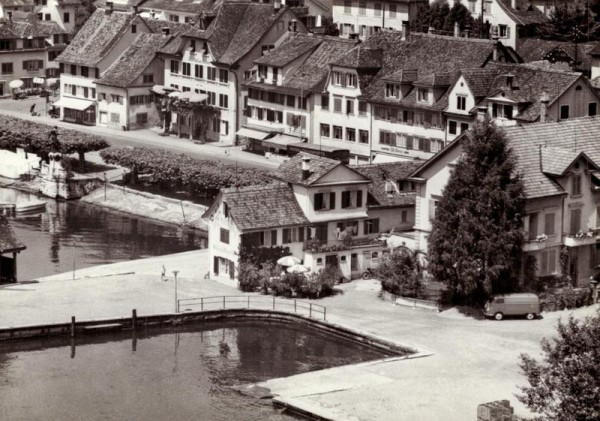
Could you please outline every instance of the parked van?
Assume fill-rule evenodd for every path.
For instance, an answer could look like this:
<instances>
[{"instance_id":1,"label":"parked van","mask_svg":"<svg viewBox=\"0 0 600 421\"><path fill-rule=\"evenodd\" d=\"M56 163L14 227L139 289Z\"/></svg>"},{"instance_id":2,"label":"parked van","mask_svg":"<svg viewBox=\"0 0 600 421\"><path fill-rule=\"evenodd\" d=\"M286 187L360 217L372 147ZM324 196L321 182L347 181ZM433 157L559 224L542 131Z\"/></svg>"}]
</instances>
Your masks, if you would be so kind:
<instances>
[{"instance_id":1,"label":"parked van","mask_svg":"<svg viewBox=\"0 0 600 421\"><path fill-rule=\"evenodd\" d=\"M525 316L530 321L540 314L541 310L540 301L537 295L530 293L515 293L511 294L495 295L485 304L484 315L489 317L493 317L497 320L502 320L504 316Z\"/></svg>"}]
</instances>

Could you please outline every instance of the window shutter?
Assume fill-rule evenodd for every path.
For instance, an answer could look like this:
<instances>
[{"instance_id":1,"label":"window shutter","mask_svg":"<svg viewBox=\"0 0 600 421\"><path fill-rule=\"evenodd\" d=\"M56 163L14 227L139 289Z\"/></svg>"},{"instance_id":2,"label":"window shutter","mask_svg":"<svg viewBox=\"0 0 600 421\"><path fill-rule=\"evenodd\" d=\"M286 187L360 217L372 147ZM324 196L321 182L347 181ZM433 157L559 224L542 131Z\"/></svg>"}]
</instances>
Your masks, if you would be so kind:
<instances>
[{"instance_id":1,"label":"window shutter","mask_svg":"<svg viewBox=\"0 0 600 421\"><path fill-rule=\"evenodd\" d=\"M272 230L271 233L271 244L272 246L277 245L277 230Z\"/></svg>"},{"instance_id":2,"label":"window shutter","mask_svg":"<svg viewBox=\"0 0 600 421\"><path fill-rule=\"evenodd\" d=\"M235 268L234 263L233 261L229 261L229 271L230 279L234 280L234 274Z\"/></svg>"},{"instance_id":3,"label":"window shutter","mask_svg":"<svg viewBox=\"0 0 600 421\"><path fill-rule=\"evenodd\" d=\"M377 219L373 219L373 233L379 233L379 218L375 218Z\"/></svg>"},{"instance_id":4,"label":"window shutter","mask_svg":"<svg viewBox=\"0 0 600 421\"><path fill-rule=\"evenodd\" d=\"M331 209L335 209L335 204L336 196L335 192L331 192L330 195L330 204L329 208Z\"/></svg>"},{"instance_id":5,"label":"window shutter","mask_svg":"<svg viewBox=\"0 0 600 421\"><path fill-rule=\"evenodd\" d=\"M215 275L219 275L219 259L216 255L214 258L214 271Z\"/></svg>"},{"instance_id":6,"label":"window shutter","mask_svg":"<svg viewBox=\"0 0 600 421\"><path fill-rule=\"evenodd\" d=\"M300 242L304 242L304 227L298 227L298 241Z\"/></svg>"},{"instance_id":7,"label":"window shutter","mask_svg":"<svg viewBox=\"0 0 600 421\"><path fill-rule=\"evenodd\" d=\"M431 200L430 198L429 203L429 220L432 221L434 220L435 216L435 200Z\"/></svg>"},{"instance_id":8,"label":"window shutter","mask_svg":"<svg viewBox=\"0 0 600 421\"><path fill-rule=\"evenodd\" d=\"M510 38L510 28L511 30L510 26L507 26L506 29L506 38Z\"/></svg>"},{"instance_id":9,"label":"window shutter","mask_svg":"<svg viewBox=\"0 0 600 421\"><path fill-rule=\"evenodd\" d=\"M363 193L362 190L358 190L357 193L357 207L362 207L362 197Z\"/></svg>"}]
</instances>

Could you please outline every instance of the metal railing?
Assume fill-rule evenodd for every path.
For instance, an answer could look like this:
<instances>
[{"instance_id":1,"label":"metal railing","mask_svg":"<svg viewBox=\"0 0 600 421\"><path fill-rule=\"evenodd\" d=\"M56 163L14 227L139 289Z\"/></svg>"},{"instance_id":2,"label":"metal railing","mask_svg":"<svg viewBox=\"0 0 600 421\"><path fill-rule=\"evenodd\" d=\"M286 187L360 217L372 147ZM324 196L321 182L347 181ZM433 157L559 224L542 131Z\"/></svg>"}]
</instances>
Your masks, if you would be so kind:
<instances>
[{"instance_id":1,"label":"metal railing","mask_svg":"<svg viewBox=\"0 0 600 421\"><path fill-rule=\"evenodd\" d=\"M319 319L326 321L327 310L325 306L304 301L292 299L288 299L258 295L249 295L245 296L219 296L177 299L177 313L184 311L207 311L231 309L259 309L271 311L279 311L292 313Z\"/></svg>"},{"instance_id":2,"label":"metal railing","mask_svg":"<svg viewBox=\"0 0 600 421\"><path fill-rule=\"evenodd\" d=\"M303 250L315 253L329 252L349 250L349 249L365 247L386 247L386 240L375 239L367 237L358 238L352 237L348 237L340 240L323 241L314 239L304 241Z\"/></svg>"}]
</instances>

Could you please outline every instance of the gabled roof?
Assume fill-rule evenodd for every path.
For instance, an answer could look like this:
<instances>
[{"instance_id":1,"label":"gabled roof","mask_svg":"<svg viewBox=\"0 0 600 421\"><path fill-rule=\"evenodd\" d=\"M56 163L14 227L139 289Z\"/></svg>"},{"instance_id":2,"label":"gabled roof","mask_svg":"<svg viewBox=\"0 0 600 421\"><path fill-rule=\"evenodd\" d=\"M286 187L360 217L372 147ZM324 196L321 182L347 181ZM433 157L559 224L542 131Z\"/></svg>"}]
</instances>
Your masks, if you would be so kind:
<instances>
[{"instance_id":1,"label":"gabled roof","mask_svg":"<svg viewBox=\"0 0 600 421\"><path fill-rule=\"evenodd\" d=\"M360 44L332 63L334 66L347 67L355 69L380 69L383 64L383 58L384 52L382 48L377 48L367 47L366 44Z\"/></svg>"},{"instance_id":2,"label":"gabled roof","mask_svg":"<svg viewBox=\"0 0 600 421\"><path fill-rule=\"evenodd\" d=\"M202 217L208 217L222 201L227 204L229 215L240 231L246 231L270 229L308 224L309 222L297 202L292 189L289 185L282 183L275 183L267 185L222 189L214 203Z\"/></svg>"},{"instance_id":3,"label":"gabled roof","mask_svg":"<svg viewBox=\"0 0 600 421\"><path fill-rule=\"evenodd\" d=\"M106 70L100 79L95 81L99 84L120 87L129 87L150 64L163 44L167 42L167 38L160 34L140 34L135 40L133 44L125 50L113 64Z\"/></svg>"},{"instance_id":4,"label":"gabled roof","mask_svg":"<svg viewBox=\"0 0 600 421\"><path fill-rule=\"evenodd\" d=\"M423 164L423 161L406 161L392 163L352 166L352 168L372 181L368 188L369 197L367 203L369 208L379 208L402 207L414 205L416 200L416 192L401 192L395 191L390 194L386 193L386 181L389 180L395 183L399 181L405 180L418 168Z\"/></svg>"},{"instance_id":5,"label":"gabled roof","mask_svg":"<svg viewBox=\"0 0 600 421\"><path fill-rule=\"evenodd\" d=\"M579 73L542 67L531 64L511 64L491 63L484 69L467 69L460 71L477 100L481 100L485 97L502 96L512 99L519 103L521 108L515 118L522 121L533 122L539 119L541 104L540 99L543 92L547 93L550 105L556 101L567 89L579 80L588 87L588 81ZM507 84L507 75L512 76L512 87Z\"/></svg>"},{"instance_id":6,"label":"gabled roof","mask_svg":"<svg viewBox=\"0 0 600 421\"><path fill-rule=\"evenodd\" d=\"M546 60L553 62L557 60L567 59L570 64L575 64L574 68L585 71L590 71L591 67L591 56L595 50L600 51L600 43L580 43L576 44L569 42L549 40L545 40L533 38L527 38L519 45L518 52L525 63Z\"/></svg>"},{"instance_id":7,"label":"gabled roof","mask_svg":"<svg viewBox=\"0 0 600 421\"><path fill-rule=\"evenodd\" d=\"M364 51L369 49L382 51L382 66L373 74L367 74L359 70L359 79L361 75L365 76L361 85L362 97L370 101L382 103L399 104L398 100L385 98L385 83L390 81L401 82L414 82L420 80L426 83L447 78L451 80L456 77L460 69L466 67L482 67L491 61L495 47L499 49L501 54L508 59L511 57L503 46L495 41L466 38L461 38L417 33L411 34L404 40L401 32L394 31L381 31L368 38L335 63L343 62L349 64L345 59L358 57L358 50ZM404 103L417 106L416 96L405 98ZM432 104L431 109L443 109L447 104ZM447 97L442 96L438 101L446 101Z\"/></svg>"},{"instance_id":8,"label":"gabled roof","mask_svg":"<svg viewBox=\"0 0 600 421\"><path fill-rule=\"evenodd\" d=\"M584 152L578 152L574 150L566 150L561 148L544 146L540 148L541 171L546 174L554 176L563 176L572 165L581 158L585 159L594 169L598 170L597 164L590 160Z\"/></svg>"},{"instance_id":9,"label":"gabled roof","mask_svg":"<svg viewBox=\"0 0 600 421\"><path fill-rule=\"evenodd\" d=\"M193 28L191 25L186 23L180 23L155 19L143 18L153 32L157 34L162 34L163 28L168 28L169 32L169 35L165 36L166 42L163 43L160 49L160 52L166 54L175 54L181 51L182 48L185 44L185 40L183 39L183 35Z\"/></svg>"},{"instance_id":10,"label":"gabled roof","mask_svg":"<svg viewBox=\"0 0 600 421\"><path fill-rule=\"evenodd\" d=\"M0 4L4 7L14 7L31 6L35 6L37 1L33 0L0 0Z\"/></svg>"},{"instance_id":11,"label":"gabled roof","mask_svg":"<svg viewBox=\"0 0 600 421\"><path fill-rule=\"evenodd\" d=\"M98 64L118 41L123 33L137 16L136 14L129 12L113 11L107 15L103 9L97 9L87 21L64 51L57 59L59 62L94 67Z\"/></svg>"},{"instance_id":12,"label":"gabled roof","mask_svg":"<svg viewBox=\"0 0 600 421\"><path fill-rule=\"evenodd\" d=\"M516 8L512 8L512 0L498 0L498 3L503 10L519 25L533 25L542 24L548 21L548 17L529 1L527 0L516 0Z\"/></svg>"},{"instance_id":13,"label":"gabled roof","mask_svg":"<svg viewBox=\"0 0 600 421\"><path fill-rule=\"evenodd\" d=\"M214 1L209 0L147 0L142 2L143 3L139 6L144 9L152 9L188 13L192 13L199 14L203 11L211 7Z\"/></svg>"},{"instance_id":14,"label":"gabled roof","mask_svg":"<svg viewBox=\"0 0 600 421\"><path fill-rule=\"evenodd\" d=\"M248 53L263 37L272 26L288 9L282 6L279 11L274 13L273 4L224 2L219 9L215 18L211 23L206 31L195 28L187 32L186 36L210 41L210 48L216 62L228 65L233 65Z\"/></svg>"},{"instance_id":15,"label":"gabled roof","mask_svg":"<svg viewBox=\"0 0 600 421\"><path fill-rule=\"evenodd\" d=\"M15 234L7 219L4 215L0 215L0 253L13 252L19 252L27 248L17 239Z\"/></svg>"},{"instance_id":16,"label":"gabled roof","mask_svg":"<svg viewBox=\"0 0 600 421\"><path fill-rule=\"evenodd\" d=\"M319 179L339 165L344 165L339 161L306 153L299 153L287 161L281 164L273 174L274 178L293 184L308 186L316 183ZM310 157L310 170L308 178L304 179L303 177L302 164L302 157Z\"/></svg>"},{"instance_id":17,"label":"gabled roof","mask_svg":"<svg viewBox=\"0 0 600 421\"><path fill-rule=\"evenodd\" d=\"M63 34L68 32L64 30L55 22L51 21L40 21L35 14L30 14L25 16L22 20L15 19L7 21L0 21L0 39L16 39L37 38L46 38L50 37L54 34Z\"/></svg>"},{"instance_id":18,"label":"gabled roof","mask_svg":"<svg viewBox=\"0 0 600 421\"><path fill-rule=\"evenodd\" d=\"M254 63L259 64L278 67L283 67L299 57L313 50L321 43L321 39L317 37L301 34L297 34L290 37L276 49L266 54L254 61Z\"/></svg>"}]
</instances>

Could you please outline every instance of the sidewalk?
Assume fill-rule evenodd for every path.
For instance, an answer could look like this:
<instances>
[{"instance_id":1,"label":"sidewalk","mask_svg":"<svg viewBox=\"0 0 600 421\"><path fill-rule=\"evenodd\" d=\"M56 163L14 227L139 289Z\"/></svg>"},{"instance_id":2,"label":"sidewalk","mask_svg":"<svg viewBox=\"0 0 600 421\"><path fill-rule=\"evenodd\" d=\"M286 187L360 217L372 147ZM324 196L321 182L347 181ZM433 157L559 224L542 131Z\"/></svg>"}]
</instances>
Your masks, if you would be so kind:
<instances>
[{"instance_id":1,"label":"sidewalk","mask_svg":"<svg viewBox=\"0 0 600 421\"><path fill-rule=\"evenodd\" d=\"M107 138L112 146L146 147L163 149L178 153L183 153L197 159L207 159L223 161L232 164L269 169L277 168L282 161L276 157L269 158L243 151L241 146L235 147L218 143L196 144L188 139L182 139L175 136L160 136L159 128L128 131L122 131L96 126L87 126L64 122L45 115L45 98L30 97L24 100L0 99L0 114L7 115L27 120L98 135ZM32 117L29 110L32 104L36 104L36 110L43 115Z\"/></svg>"},{"instance_id":2,"label":"sidewalk","mask_svg":"<svg viewBox=\"0 0 600 421\"><path fill-rule=\"evenodd\" d=\"M439 313L395 306L378 298L379 284L371 279L342 285L343 294L319 300L318 304L326 306L328 322L371 334L432 355L418 359L396 360L341 367L260 383L283 400L337 420L475 420L477 404L508 398L520 417L529 414L514 396L525 381L518 368L519 353L539 356L541 338L555 335L557 320L571 313L580 318L598 311L598 305L569 312L544 313L543 319L531 321L520 319L498 321L490 320L476 320L463 316L454 309ZM73 314L78 320L128 316L134 307L139 315L172 312L174 308L174 270L178 270L178 294L179 298L230 295L243 295L233 284L227 285L204 278L209 266L207 249L89 268L70 273L45 278L36 283L0 287L0 327L69 321ZM166 268L167 281L161 281L162 265Z\"/></svg>"}]
</instances>

